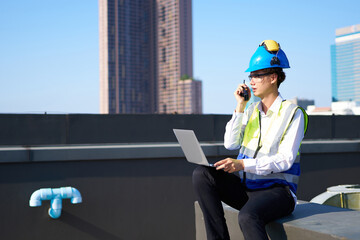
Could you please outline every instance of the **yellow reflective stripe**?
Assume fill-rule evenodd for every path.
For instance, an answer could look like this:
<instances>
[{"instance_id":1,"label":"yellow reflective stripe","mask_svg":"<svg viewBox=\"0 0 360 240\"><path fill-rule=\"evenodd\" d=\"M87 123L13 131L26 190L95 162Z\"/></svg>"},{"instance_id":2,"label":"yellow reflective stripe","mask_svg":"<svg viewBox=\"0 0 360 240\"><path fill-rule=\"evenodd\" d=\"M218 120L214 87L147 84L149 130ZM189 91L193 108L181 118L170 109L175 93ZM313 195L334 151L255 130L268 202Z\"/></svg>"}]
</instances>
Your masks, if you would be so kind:
<instances>
[{"instance_id":1,"label":"yellow reflective stripe","mask_svg":"<svg viewBox=\"0 0 360 240\"><path fill-rule=\"evenodd\" d=\"M303 112L304 118L304 137L306 133L307 132L308 124L308 115L305 110L301 107L298 106L299 109Z\"/></svg>"},{"instance_id":2,"label":"yellow reflective stripe","mask_svg":"<svg viewBox=\"0 0 360 240\"><path fill-rule=\"evenodd\" d=\"M288 110L289 108L291 112L292 111L293 112L289 113L288 112L286 113L290 115L287 115L292 117L290 118L289 119L289 120L286 126L286 129L284 129L281 137L281 141L282 141L284 136L294 117L297 109L298 107L298 106L294 104L290 104ZM290 107L294 107L291 109L290 108Z\"/></svg>"},{"instance_id":3,"label":"yellow reflective stripe","mask_svg":"<svg viewBox=\"0 0 360 240\"><path fill-rule=\"evenodd\" d=\"M245 129L242 145L244 146L248 146L253 139L254 141L254 138L258 138L260 134L260 130L259 119L258 117L259 111L257 107L259 103L255 104L254 104L249 107L249 116L250 116ZM255 141L256 143L257 146L257 141Z\"/></svg>"}]
</instances>

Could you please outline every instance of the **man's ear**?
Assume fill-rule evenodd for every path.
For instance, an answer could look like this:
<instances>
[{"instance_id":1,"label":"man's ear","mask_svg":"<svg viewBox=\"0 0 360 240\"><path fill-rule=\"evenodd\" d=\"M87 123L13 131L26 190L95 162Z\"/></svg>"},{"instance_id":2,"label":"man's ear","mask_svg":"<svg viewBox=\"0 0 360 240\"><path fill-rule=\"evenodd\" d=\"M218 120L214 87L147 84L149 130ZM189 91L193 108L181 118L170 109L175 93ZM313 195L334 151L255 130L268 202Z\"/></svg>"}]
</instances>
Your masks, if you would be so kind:
<instances>
[{"instance_id":1,"label":"man's ear","mask_svg":"<svg viewBox=\"0 0 360 240\"><path fill-rule=\"evenodd\" d=\"M274 73L270 75L271 80L271 84L277 84L278 76L276 73Z\"/></svg>"}]
</instances>

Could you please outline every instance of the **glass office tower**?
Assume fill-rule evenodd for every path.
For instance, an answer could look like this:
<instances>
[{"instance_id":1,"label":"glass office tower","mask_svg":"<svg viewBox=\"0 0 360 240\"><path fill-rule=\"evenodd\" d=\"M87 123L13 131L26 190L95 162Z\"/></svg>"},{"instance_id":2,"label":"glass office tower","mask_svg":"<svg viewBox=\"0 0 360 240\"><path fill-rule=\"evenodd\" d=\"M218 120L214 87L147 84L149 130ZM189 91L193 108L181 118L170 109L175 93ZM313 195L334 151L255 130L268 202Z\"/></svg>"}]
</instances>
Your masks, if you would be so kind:
<instances>
[{"instance_id":1,"label":"glass office tower","mask_svg":"<svg viewBox=\"0 0 360 240\"><path fill-rule=\"evenodd\" d=\"M99 0L100 70L100 113L202 113L201 96L201 84L197 81L187 81L185 86L181 79L185 75L189 80L193 77L192 44L192 17L191 0ZM187 103L186 108L181 104ZM185 95L184 91L191 91Z\"/></svg>"},{"instance_id":2,"label":"glass office tower","mask_svg":"<svg viewBox=\"0 0 360 240\"><path fill-rule=\"evenodd\" d=\"M336 35L335 44L331 46L331 66L332 88L332 102L343 101L360 101L360 24L351 26L342 28L336 30Z\"/></svg>"},{"instance_id":3,"label":"glass office tower","mask_svg":"<svg viewBox=\"0 0 360 240\"><path fill-rule=\"evenodd\" d=\"M153 1L134 0L130 1L122 0L101 0L99 1L100 63L100 113L150 113L155 111L155 98L156 94L155 77L152 70L154 62L154 40L155 31L151 22L153 17L149 14L155 12Z\"/></svg>"}]
</instances>

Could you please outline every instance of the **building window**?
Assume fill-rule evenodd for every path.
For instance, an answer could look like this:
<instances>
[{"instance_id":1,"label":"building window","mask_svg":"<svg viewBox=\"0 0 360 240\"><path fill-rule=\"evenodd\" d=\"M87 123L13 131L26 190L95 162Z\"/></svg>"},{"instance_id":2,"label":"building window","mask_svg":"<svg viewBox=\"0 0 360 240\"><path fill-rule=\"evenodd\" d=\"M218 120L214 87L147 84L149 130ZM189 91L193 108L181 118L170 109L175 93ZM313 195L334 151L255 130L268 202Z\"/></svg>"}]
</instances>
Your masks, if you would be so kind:
<instances>
[{"instance_id":1,"label":"building window","mask_svg":"<svg viewBox=\"0 0 360 240\"><path fill-rule=\"evenodd\" d=\"M163 112L166 113L167 109L167 108L166 104L163 104Z\"/></svg>"},{"instance_id":2,"label":"building window","mask_svg":"<svg viewBox=\"0 0 360 240\"><path fill-rule=\"evenodd\" d=\"M111 90L115 90L115 85L116 83L115 78L113 75L111 78Z\"/></svg>"},{"instance_id":3,"label":"building window","mask_svg":"<svg viewBox=\"0 0 360 240\"><path fill-rule=\"evenodd\" d=\"M162 62L166 62L166 48L162 48Z\"/></svg>"},{"instance_id":4,"label":"building window","mask_svg":"<svg viewBox=\"0 0 360 240\"><path fill-rule=\"evenodd\" d=\"M122 45L120 45L120 55L123 55L124 53L124 46Z\"/></svg>"},{"instance_id":5,"label":"building window","mask_svg":"<svg viewBox=\"0 0 360 240\"><path fill-rule=\"evenodd\" d=\"M132 102L135 102L135 97L136 97L135 93L135 89L132 89L131 94L131 98Z\"/></svg>"},{"instance_id":6,"label":"building window","mask_svg":"<svg viewBox=\"0 0 360 240\"><path fill-rule=\"evenodd\" d=\"M125 66L123 63L122 68L122 78L125 78L126 74L126 73L125 70L126 72Z\"/></svg>"},{"instance_id":7,"label":"building window","mask_svg":"<svg viewBox=\"0 0 360 240\"><path fill-rule=\"evenodd\" d=\"M121 89L121 101L125 101L125 90L122 86Z\"/></svg>"},{"instance_id":8,"label":"building window","mask_svg":"<svg viewBox=\"0 0 360 240\"><path fill-rule=\"evenodd\" d=\"M112 49L111 52L111 61L114 62L115 62L116 58L115 49Z\"/></svg>"},{"instance_id":9,"label":"building window","mask_svg":"<svg viewBox=\"0 0 360 240\"><path fill-rule=\"evenodd\" d=\"M166 78L163 78L163 89L166 89Z\"/></svg>"},{"instance_id":10,"label":"building window","mask_svg":"<svg viewBox=\"0 0 360 240\"><path fill-rule=\"evenodd\" d=\"M162 6L161 9L161 14L160 14L162 22L163 21L165 21L165 6Z\"/></svg>"},{"instance_id":11,"label":"building window","mask_svg":"<svg viewBox=\"0 0 360 240\"><path fill-rule=\"evenodd\" d=\"M122 113L126 113L126 104L124 103L122 103Z\"/></svg>"}]
</instances>

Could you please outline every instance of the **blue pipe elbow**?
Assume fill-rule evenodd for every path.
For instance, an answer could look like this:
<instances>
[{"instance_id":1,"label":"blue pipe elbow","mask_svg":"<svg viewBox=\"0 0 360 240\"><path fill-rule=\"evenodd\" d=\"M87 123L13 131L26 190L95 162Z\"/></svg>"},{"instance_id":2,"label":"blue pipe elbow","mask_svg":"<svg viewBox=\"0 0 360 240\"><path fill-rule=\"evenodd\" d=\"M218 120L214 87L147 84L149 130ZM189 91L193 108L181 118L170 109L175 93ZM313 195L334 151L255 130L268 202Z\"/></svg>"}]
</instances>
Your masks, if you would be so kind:
<instances>
[{"instance_id":1,"label":"blue pipe elbow","mask_svg":"<svg viewBox=\"0 0 360 240\"><path fill-rule=\"evenodd\" d=\"M53 194L51 188L48 188L44 189L40 189L34 192L31 196L29 203L30 206L33 207L41 206L42 204L41 200L49 200L51 199Z\"/></svg>"},{"instance_id":2,"label":"blue pipe elbow","mask_svg":"<svg viewBox=\"0 0 360 240\"><path fill-rule=\"evenodd\" d=\"M61 208L60 210L56 210L51 208L49 208L48 213L51 218L56 219L60 217L61 215Z\"/></svg>"},{"instance_id":3,"label":"blue pipe elbow","mask_svg":"<svg viewBox=\"0 0 360 240\"><path fill-rule=\"evenodd\" d=\"M82 198L80 192L75 188L70 189L72 190L72 194L71 203L73 204L77 204L82 202Z\"/></svg>"},{"instance_id":4,"label":"blue pipe elbow","mask_svg":"<svg viewBox=\"0 0 360 240\"><path fill-rule=\"evenodd\" d=\"M61 213L62 205L62 199L70 198L72 204L82 203L82 198L80 193L76 188L70 187L62 187L60 188L46 188L37 190L31 195L29 203L30 207L34 207L41 206L43 200L50 200L50 207L48 212L50 217L55 219L60 217Z\"/></svg>"},{"instance_id":5,"label":"blue pipe elbow","mask_svg":"<svg viewBox=\"0 0 360 240\"><path fill-rule=\"evenodd\" d=\"M34 207L41 206L42 202L41 201L41 190L36 190L36 191L32 193L29 203L30 207Z\"/></svg>"},{"instance_id":6,"label":"blue pipe elbow","mask_svg":"<svg viewBox=\"0 0 360 240\"><path fill-rule=\"evenodd\" d=\"M48 211L50 217L55 219L60 217L61 213L62 205L62 199L57 197L56 197L52 199L51 200L50 207Z\"/></svg>"}]
</instances>

